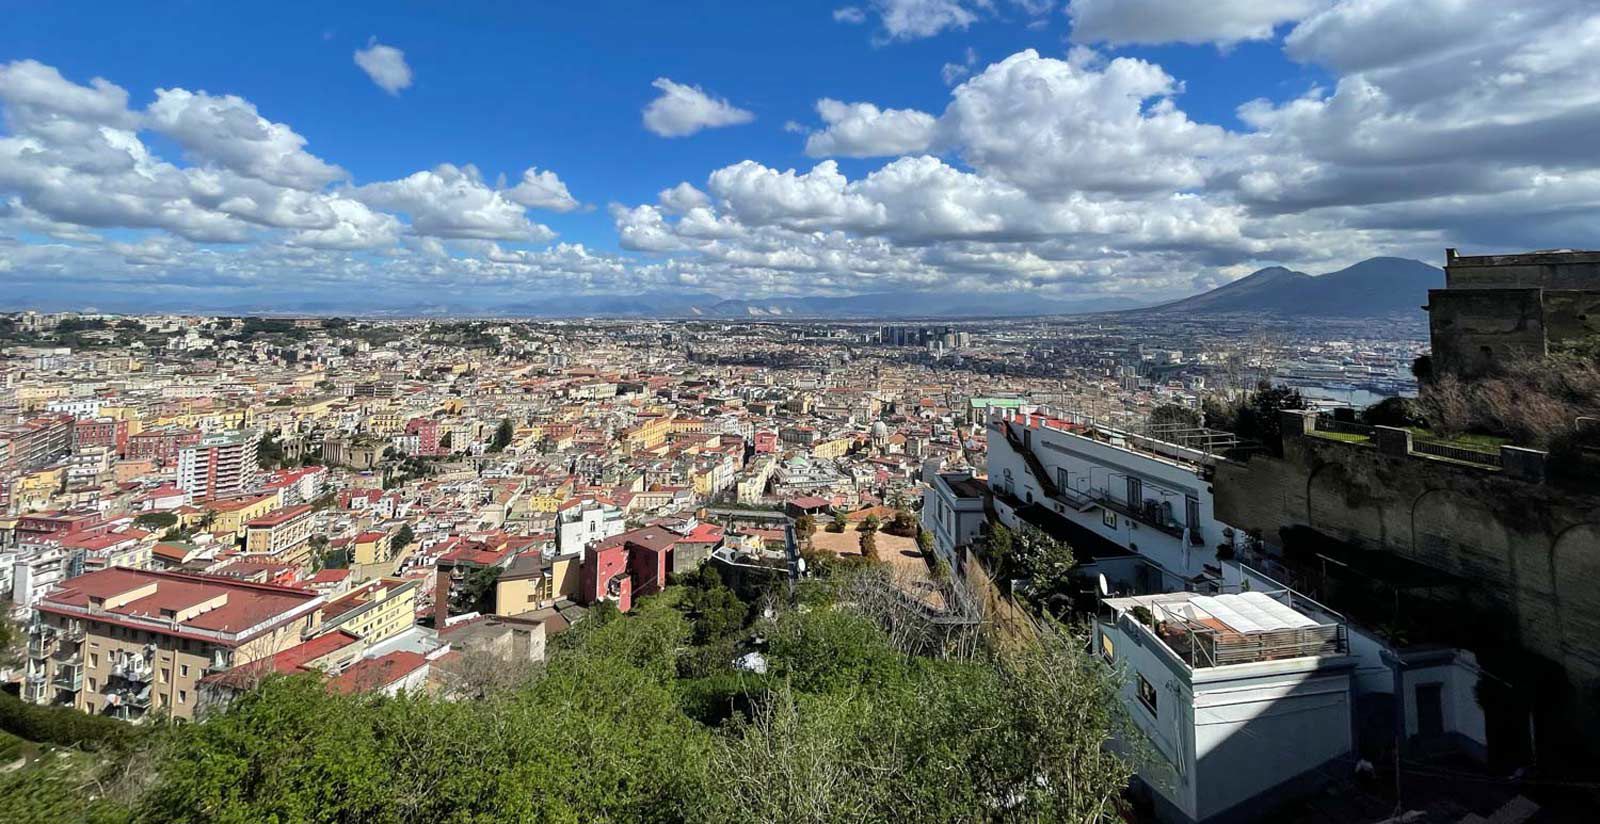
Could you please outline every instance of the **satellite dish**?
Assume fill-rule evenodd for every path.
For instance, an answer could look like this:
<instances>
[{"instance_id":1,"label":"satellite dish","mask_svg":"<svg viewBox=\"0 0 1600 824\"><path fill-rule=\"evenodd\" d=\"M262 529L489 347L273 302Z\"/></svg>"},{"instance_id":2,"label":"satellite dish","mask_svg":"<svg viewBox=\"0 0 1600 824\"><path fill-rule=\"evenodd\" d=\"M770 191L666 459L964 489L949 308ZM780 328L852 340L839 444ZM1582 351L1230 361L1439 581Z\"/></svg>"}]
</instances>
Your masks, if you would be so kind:
<instances>
[{"instance_id":1,"label":"satellite dish","mask_svg":"<svg viewBox=\"0 0 1600 824\"><path fill-rule=\"evenodd\" d=\"M1107 579L1103 573L1097 575L1098 581L1098 586L1101 597L1109 597L1110 595Z\"/></svg>"}]
</instances>

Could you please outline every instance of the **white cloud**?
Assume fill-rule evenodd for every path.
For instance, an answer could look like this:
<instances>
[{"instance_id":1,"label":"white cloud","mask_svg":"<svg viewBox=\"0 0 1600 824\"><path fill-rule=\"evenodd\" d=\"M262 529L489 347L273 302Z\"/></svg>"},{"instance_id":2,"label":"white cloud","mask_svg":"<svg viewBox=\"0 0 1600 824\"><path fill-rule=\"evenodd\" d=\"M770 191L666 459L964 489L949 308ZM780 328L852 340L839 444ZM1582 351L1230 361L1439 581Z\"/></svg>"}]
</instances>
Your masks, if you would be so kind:
<instances>
[{"instance_id":1,"label":"white cloud","mask_svg":"<svg viewBox=\"0 0 1600 824\"><path fill-rule=\"evenodd\" d=\"M366 48L357 50L353 55L354 61L369 77L374 83L391 95L398 95L402 90L411 87L413 80L412 71L405 59L404 52L397 48L379 43L373 37Z\"/></svg>"},{"instance_id":2,"label":"white cloud","mask_svg":"<svg viewBox=\"0 0 1600 824\"><path fill-rule=\"evenodd\" d=\"M871 8L879 15L883 29L888 38L898 40L908 40L930 37L949 29L965 29L979 17L963 0L873 0Z\"/></svg>"},{"instance_id":3,"label":"white cloud","mask_svg":"<svg viewBox=\"0 0 1600 824\"><path fill-rule=\"evenodd\" d=\"M87 87L66 80L55 67L45 65L33 60L21 60L0 65L0 100L5 101L7 120L13 128L45 129L52 120L130 128L136 124L136 118L127 108L128 94L124 89L102 78L93 78Z\"/></svg>"},{"instance_id":4,"label":"white cloud","mask_svg":"<svg viewBox=\"0 0 1600 824\"><path fill-rule=\"evenodd\" d=\"M1043 197L1080 190L1123 192L1182 189L1204 184L1210 155L1225 148L1228 136L1221 128L1194 123L1171 100L1181 87L1160 66L1135 58L1117 58L1102 66L1091 54L1079 51L1069 60L1045 58L1028 49L992 65L954 90L953 100L939 121L944 140L955 146L972 166Z\"/></svg>"},{"instance_id":5,"label":"white cloud","mask_svg":"<svg viewBox=\"0 0 1600 824\"><path fill-rule=\"evenodd\" d=\"M708 128L717 128L749 123L755 119L751 112L736 107L724 99L713 97L697 86L684 85L663 77L655 80L651 85L662 93L643 110L643 123L648 130L662 137L681 137L691 135Z\"/></svg>"},{"instance_id":6,"label":"white cloud","mask_svg":"<svg viewBox=\"0 0 1600 824\"><path fill-rule=\"evenodd\" d=\"M925 151L932 144L937 120L930 114L908 109L881 109L869 103L847 103L825 98L817 102L816 108L827 128L809 135L805 147L806 153L812 157L833 156L858 157L890 156Z\"/></svg>"},{"instance_id":7,"label":"white cloud","mask_svg":"<svg viewBox=\"0 0 1600 824\"><path fill-rule=\"evenodd\" d=\"M684 213L695 208L709 206L711 202L709 196L687 182L681 182L675 186L661 191L657 197L663 207L675 213Z\"/></svg>"},{"instance_id":8,"label":"white cloud","mask_svg":"<svg viewBox=\"0 0 1600 824\"><path fill-rule=\"evenodd\" d=\"M978 61L978 55L973 47L967 47L962 63L946 62L941 68L941 78L946 86L952 86L969 75Z\"/></svg>"},{"instance_id":9,"label":"white cloud","mask_svg":"<svg viewBox=\"0 0 1600 824\"><path fill-rule=\"evenodd\" d=\"M866 21L866 13L861 8L850 6L835 9L832 14L833 18L836 22L841 22L849 24L860 24Z\"/></svg>"},{"instance_id":10,"label":"white cloud","mask_svg":"<svg viewBox=\"0 0 1600 824\"><path fill-rule=\"evenodd\" d=\"M241 98L230 95L218 97L182 89L156 89L157 99L148 109L149 127L174 139L194 158L230 169L240 174L295 189L315 190L346 175L342 170L304 151L305 139L284 124L271 122L260 116L254 106Z\"/></svg>"},{"instance_id":11,"label":"white cloud","mask_svg":"<svg viewBox=\"0 0 1600 824\"><path fill-rule=\"evenodd\" d=\"M565 183L561 181L555 172L547 170L543 171L531 167L524 171L521 181L514 188L502 190L506 198L529 208L544 209L559 212L568 212L579 208L580 204L570 193Z\"/></svg>"},{"instance_id":12,"label":"white cloud","mask_svg":"<svg viewBox=\"0 0 1600 824\"><path fill-rule=\"evenodd\" d=\"M409 216L412 230L418 234L446 238L516 241L546 241L555 235L547 227L530 222L521 205L512 201L505 194L486 185L477 170L469 165L461 167L446 163L428 171L418 172L400 180L365 185L353 190L353 196L371 206L401 212Z\"/></svg>"},{"instance_id":13,"label":"white cloud","mask_svg":"<svg viewBox=\"0 0 1600 824\"><path fill-rule=\"evenodd\" d=\"M1140 0L1070 0L1066 11L1072 21L1072 40L1079 43L1142 44L1181 43L1231 45L1242 41L1270 39L1277 25L1302 19L1328 4L1330 0Z\"/></svg>"}]
</instances>

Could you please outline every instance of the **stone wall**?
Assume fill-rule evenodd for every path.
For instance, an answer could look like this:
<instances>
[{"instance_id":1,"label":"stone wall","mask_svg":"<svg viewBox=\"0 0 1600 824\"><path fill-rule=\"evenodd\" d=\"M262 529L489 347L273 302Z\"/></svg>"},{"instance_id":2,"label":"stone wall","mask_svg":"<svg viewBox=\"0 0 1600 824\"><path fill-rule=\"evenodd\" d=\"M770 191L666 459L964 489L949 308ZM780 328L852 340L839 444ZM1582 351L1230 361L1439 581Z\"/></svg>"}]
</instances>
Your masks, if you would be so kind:
<instances>
[{"instance_id":1,"label":"stone wall","mask_svg":"<svg viewBox=\"0 0 1600 824\"><path fill-rule=\"evenodd\" d=\"M1450 249L1447 253L1446 278L1447 287L1453 289L1505 288L1510 287L1580 290L1600 290L1600 253L1545 253L1467 257L1455 256Z\"/></svg>"},{"instance_id":2,"label":"stone wall","mask_svg":"<svg viewBox=\"0 0 1600 824\"><path fill-rule=\"evenodd\" d=\"M1600 289L1589 291L1567 290L1545 291L1543 297L1544 324L1548 341L1552 343L1589 337L1600 336Z\"/></svg>"},{"instance_id":3,"label":"stone wall","mask_svg":"<svg viewBox=\"0 0 1600 824\"><path fill-rule=\"evenodd\" d=\"M1511 622L1514 639L1525 649L1562 666L1590 723L1600 718L1600 494L1517 480L1512 472L1469 466L1415 455L1391 454L1374 446L1296 434L1286 427L1283 459L1257 455L1246 463L1226 462L1217 467L1215 478L1217 517L1237 527L1257 531L1270 543L1287 527L1307 527L1359 549L1390 552L1471 581L1489 604L1461 604L1462 609L1489 608Z\"/></svg>"},{"instance_id":4,"label":"stone wall","mask_svg":"<svg viewBox=\"0 0 1600 824\"><path fill-rule=\"evenodd\" d=\"M1546 353L1545 311L1539 289L1498 289L1430 290L1428 308L1434 367L1436 372L1467 375L1480 374L1496 363L1520 356L1543 357Z\"/></svg>"}]
</instances>

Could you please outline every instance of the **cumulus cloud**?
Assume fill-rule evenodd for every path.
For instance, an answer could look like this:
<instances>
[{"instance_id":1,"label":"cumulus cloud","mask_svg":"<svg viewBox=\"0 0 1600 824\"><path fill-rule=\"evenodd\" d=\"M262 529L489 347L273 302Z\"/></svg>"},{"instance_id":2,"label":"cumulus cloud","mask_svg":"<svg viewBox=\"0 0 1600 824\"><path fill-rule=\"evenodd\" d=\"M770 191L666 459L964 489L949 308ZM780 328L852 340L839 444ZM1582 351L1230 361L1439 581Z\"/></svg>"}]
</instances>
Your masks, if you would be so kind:
<instances>
[{"instance_id":1,"label":"cumulus cloud","mask_svg":"<svg viewBox=\"0 0 1600 824\"><path fill-rule=\"evenodd\" d=\"M871 103L847 103L825 98L817 102L816 109L827 127L808 136L805 147L807 154L814 157L831 156L860 157L889 156L920 152L928 148L934 137L936 119L927 113L906 109L880 109Z\"/></svg>"},{"instance_id":2,"label":"cumulus cloud","mask_svg":"<svg viewBox=\"0 0 1600 824\"><path fill-rule=\"evenodd\" d=\"M357 187L332 185L348 179L347 172L307 151L307 141L287 124L271 121L241 97L175 88L156 90L156 98L144 112L127 109L128 92L100 78L82 86L63 77L56 69L30 60L0 65L0 111L7 131L0 135L0 224L12 229L87 244L100 243L99 229L157 230L185 243L271 244L304 256L309 250L390 252L408 237L470 238L528 242L549 241L554 232L527 219L524 208L570 211L579 205L555 172L529 167L515 187L489 187L473 167L444 166L400 180ZM143 131L159 133L180 146L189 165L179 165L157 156L140 136Z\"/></svg>"},{"instance_id":3,"label":"cumulus cloud","mask_svg":"<svg viewBox=\"0 0 1600 824\"><path fill-rule=\"evenodd\" d=\"M284 124L271 122L260 116L255 106L234 95L217 96L180 89L156 89L157 99L148 109L148 125L154 130L173 138L194 158L230 169L240 174L295 189L314 190L345 176L344 171L304 151L306 140Z\"/></svg>"},{"instance_id":4,"label":"cumulus cloud","mask_svg":"<svg viewBox=\"0 0 1600 824\"><path fill-rule=\"evenodd\" d=\"M548 227L530 222L522 206L503 193L486 185L477 169L470 165L460 167L446 163L431 170L418 172L400 180L370 184L354 189L353 196L369 205L408 214L413 232L433 237L512 241L545 241L555 236Z\"/></svg>"},{"instance_id":5,"label":"cumulus cloud","mask_svg":"<svg viewBox=\"0 0 1600 824\"><path fill-rule=\"evenodd\" d=\"M514 187L504 190L504 196L508 199L529 208L544 209L559 212L568 212L579 208L580 204L570 193L565 183L561 181L555 172L547 170L541 171L530 166L523 174L521 181Z\"/></svg>"},{"instance_id":6,"label":"cumulus cloud","mask_svg":"<svg viewBox=\"0 0 1600 824\"><path fill-rule=\"evenodd\" d=\"M1208 0L1204 2L1189 0L1069 0L1066 11L1072 22L1072 41L1080 43L1105 43L1115 45L1177 43L1231 45L1242 41L1271 39L1277 25L1302 19L1328 5L1332 0Z\"/></svg>"},{"instance_id":7,"label":"cumulus cloud","mask_svg":"<svg viewBox=\"0 0 1600 824\"><path fill-rule=\"evenodd\" d=\"M662 137L685 137L708 128L717 128L745 124L754 120L754 114L733 105L724 99L711 96L699 87L677 83L662 76L651 84L662 93L647 105L643 112L643 123L648 130Z\"/></svg>"},{"instance_id":8,"label":"cumulus cloud","mask_svg":"<svg viewBox=\"0 0 1600 824\"><path fill-rule=\"evenodd\" d=\"M374 37L369 42L367 47L354 52L354 61L369 77L378 86L391 95L397 95L403 90L410 87L413 81L412 71L405 59L404 52L398 48L378 43Z\"/></svg>"},{"instance_id":9,"label":"cumulus cloud","mask_svg":"<svg viewBox=\"0 0 1600 824\"><path fill-rule=\"evenodd\" d=\"M444 165L394 181L350 181L291 128L237 97L166 89L146 111L128 109L128 93L107 80L75 81L40 63L0 63L0 281L8 287L48 284L137 285L142 294L237 293L275 299L288 289L343 294L357 281L374 294L493 294L482 285L598 292L692 287L722 294L854 293L894 289L1033 290L1051 294L1162 297L1224 282L1271 262L1321 272L1373 255L1435 256L1444 245L1508 249L1582 244L1600 213L1600 160L1589 147L1600 128L1600 11L1588 0L1329 0L1297 18L1182 29L1104 37L1234 43L1277 24L1286 55L1328 77L1324 86L1238 103L1229 128L1185 111L1185 83L1154 59L1102 55L1080 45L1063 58L1024 51L985 66L974 59L940 110L916 111L845 96L819 104L820 126L806 133L815 164L794 170L760 157L732 156L642 202L609 206L621 253L545 241L551 231L529 220L526 209L570 210L578 204L559 176L539 166L491 184L473 167ZM142 138L155 131L171 136L183 158L164 158ZM1020 6L972 2L970 14L1003 17ZM880 156L875 163L835 163L834 157Z\"/></svg>"}]
</instances>

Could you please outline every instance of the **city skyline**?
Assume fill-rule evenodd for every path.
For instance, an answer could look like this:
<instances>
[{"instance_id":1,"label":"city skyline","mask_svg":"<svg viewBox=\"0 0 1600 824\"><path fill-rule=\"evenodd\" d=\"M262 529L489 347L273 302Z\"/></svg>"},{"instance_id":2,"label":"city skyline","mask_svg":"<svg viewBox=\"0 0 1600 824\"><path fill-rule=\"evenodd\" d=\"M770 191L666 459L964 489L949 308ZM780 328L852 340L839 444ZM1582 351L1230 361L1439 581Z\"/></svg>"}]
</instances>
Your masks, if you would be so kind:
<instances>
[{"instance_id":1,"label":"city skyline","mask_svg":"<svg viewBox=\"0 0 1600 824\"><path fill-rule=\"evenodd\" d=\"M1525 3L1294 0L1213 4L1203 16L1172 2L879 0L776 8L463 10L417 7L382 17L366 10L101 9L71 18L42 9L15 12L0 41L0 284L52 307L307 307L370 298L372 308L438 305L446 295L506 294L508 302L569 295L702 293L727 298L891 293L1034 295L1055 301L1159 301L1204 291L1273 264L1323 273L1381 254L1435 261L1442 246L1473 252L1581 245L1592 221L1600 173L1581 136L1600 129L1599 84L1582 46L1600 33L1600 15L1578 0Z\"/></svg>"}]
</instances>

